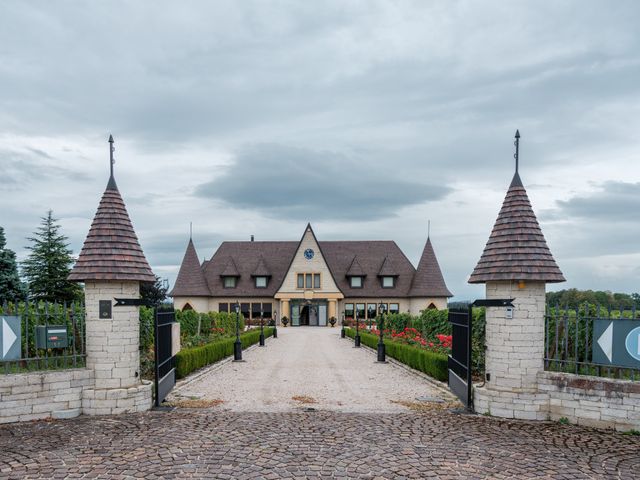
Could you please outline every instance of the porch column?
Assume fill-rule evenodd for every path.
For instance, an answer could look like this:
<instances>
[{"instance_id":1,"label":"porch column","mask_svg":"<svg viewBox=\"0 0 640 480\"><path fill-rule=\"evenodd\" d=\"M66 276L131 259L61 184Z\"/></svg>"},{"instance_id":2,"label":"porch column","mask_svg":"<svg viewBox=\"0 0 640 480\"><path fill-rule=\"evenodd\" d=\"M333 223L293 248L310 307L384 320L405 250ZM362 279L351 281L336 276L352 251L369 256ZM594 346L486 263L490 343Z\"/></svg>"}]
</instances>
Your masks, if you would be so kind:
<instances>
[{"instance_id":1,"label":"porch column","mask_svg":"<svg viewBox=\"0 0 640 480\"><path fill-rule=\"evenodd\" d=\"M281 302L281 307L280 324L282 319L285 315L289 320L289 325L291 321L290 313L290 309L289 305L290 301L289 299L282 299Z\"/></svg>"},{"instance_id":2,"label":"porch column","mask_svg":"<svg viewBox=\"0 0 640 480\"><path fill-rule=\"evenodd\" d=\"M328 315L329 319L333 317L337 319L336 310L336 300L331 300L331 298L328 302Z\"/></svg>"}]
</instances>

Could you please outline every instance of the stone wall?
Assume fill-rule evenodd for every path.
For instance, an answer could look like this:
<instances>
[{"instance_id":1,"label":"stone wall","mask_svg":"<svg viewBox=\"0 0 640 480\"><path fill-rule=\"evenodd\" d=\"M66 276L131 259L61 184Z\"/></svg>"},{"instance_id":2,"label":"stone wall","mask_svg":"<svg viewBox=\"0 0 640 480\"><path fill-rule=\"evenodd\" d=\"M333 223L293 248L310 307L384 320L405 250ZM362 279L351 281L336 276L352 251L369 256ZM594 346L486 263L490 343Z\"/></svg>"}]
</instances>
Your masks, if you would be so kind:
<instances>
[{"instance_id":1,"label":"stone wall","mask_svg":"<svg viewBox=\"0 0 640 480\"><path fill-rule=\"evenodd\" d=\"M548 415L551 420L567 419L570 423L601 428L614 428L618 430L640 430L640 382L636 382L555 372L541 372L538 377L539 391L548 397Z\"/></svg>"},{"instance_id":2,"label":"stone wall","mask_svg":"<svg viewBox=\"0 0 640 480\"><path fill-rule=\"evenodd\" d=\"M0 375L0 423L4 423L49 418L71 418L80 415L82 404L82 393L84 389L92 387L94 380L92 370L83 368L60 371Z\"/></svg>"}]
</instances>

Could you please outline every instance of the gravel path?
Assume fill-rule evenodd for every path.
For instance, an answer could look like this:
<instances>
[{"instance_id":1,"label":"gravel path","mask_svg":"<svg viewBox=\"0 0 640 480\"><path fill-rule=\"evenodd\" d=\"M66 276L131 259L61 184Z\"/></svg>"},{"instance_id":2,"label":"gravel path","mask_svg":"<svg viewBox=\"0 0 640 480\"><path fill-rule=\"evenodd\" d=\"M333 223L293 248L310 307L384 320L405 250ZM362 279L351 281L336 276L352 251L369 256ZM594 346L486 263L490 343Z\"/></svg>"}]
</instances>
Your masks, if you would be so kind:
<instances>
[{"instance_id":1,"label":"gravel path","mask_svg":"<svg viewBox=\"0 0 640 480\"><path fill-rule=\"evenodd\" d=\"M369 413L378 412L390 413L407 411L406 402L415 403L417 397L432 397L452 401L446 390L425 378L393 363L379 364L373 352L365 348L355 349L351 339L340 339L340 328L290 327L278 329L278 339L267 339L266 347L254 347L243 352L244 363L226 362L209 367L203 372L197 372L178 385L170 397L169 401L179 401L187 399L222 400L221 408L236 411L271 412L288 412L310 407L320 410Z\"/></svg>"}]
</instances>

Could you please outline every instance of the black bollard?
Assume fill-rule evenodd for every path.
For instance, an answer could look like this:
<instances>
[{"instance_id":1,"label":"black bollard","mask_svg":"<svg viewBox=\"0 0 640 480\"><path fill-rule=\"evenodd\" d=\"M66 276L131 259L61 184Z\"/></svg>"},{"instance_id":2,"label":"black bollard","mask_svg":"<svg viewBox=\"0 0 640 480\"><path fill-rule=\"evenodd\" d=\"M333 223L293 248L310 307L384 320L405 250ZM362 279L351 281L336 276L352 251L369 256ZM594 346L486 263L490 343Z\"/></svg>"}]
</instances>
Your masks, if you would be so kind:
<instances>
[{"instance_id":1,"label":"black bollard","mask_svg":"<svg viewBox=\"0 0 640 480\"><path fill-rule=\"evenodd\" d=\"M345 338L346 337L345 326L345 320L344 315L343 313L342 319L341 334L341 338Z\"/></svg>"},{"instance_id":2,"label":"black bollard","mask_svg":"<svg viewBox=\"0 0 640 480\"><path fill-rule=\"evenodd\" d=\"M234 343L234 361L239 362L243 361L242 358L242 345L240 340L239 325L239 314L240 306L238 302L236 305L236 340Z\"/></svg>"},{"instance_id":3,"label":"black bollard","mask_svg":"<svg viewBox=\"0 0 640 480\"><path fill-rule=\"evenodd\" d=\"M260 329L259 346L264 348L265 344L264 328L264 324L262 312L261 311Z\"/></svg>"},{"instance_id":4,"label":"black bollard","mask_svg":"<svg viewBox=\"0 0 640 480\"><path fill-rule=\"evenodd\" d=\"M377 347L377 361L382 363L386 363L386 347L384 343L383 337L384 323L384 316L381 316L380 320L379 331L379 341Z\"/></svg>"},{"instance_id":5,"label":"black bollard","mask_svg":"<svg viewBox=\"0 0 640 480\"><path fill-rule=\"evenodd\" d=\"M357 308L354 313L355 313L354 318L355 316L356 328L356 334L354 340L354 347L359 348L360 348L361 340L359 332L359 323L358 319Z\"/></svg>"}]
</instances>

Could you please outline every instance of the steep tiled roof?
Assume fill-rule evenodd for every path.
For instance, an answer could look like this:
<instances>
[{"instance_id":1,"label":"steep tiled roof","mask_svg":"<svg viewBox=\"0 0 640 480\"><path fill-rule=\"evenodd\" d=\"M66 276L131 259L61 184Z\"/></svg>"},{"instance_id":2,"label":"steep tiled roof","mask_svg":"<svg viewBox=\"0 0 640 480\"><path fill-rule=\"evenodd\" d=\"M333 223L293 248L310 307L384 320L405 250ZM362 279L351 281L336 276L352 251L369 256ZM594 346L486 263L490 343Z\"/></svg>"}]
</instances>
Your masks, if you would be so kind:
<instances>
[{"instance_id":1,"label":"steep tiled roof","mask_svg":"<svg viewBox=\"0 0 640 480\"><path fill-rule=\"evenodd\" d=\"M398 276L397 270L394 267L388 256L386 256L378 272L378 276L394 276L392 277Z\"/></svg>"},{"instance_id":2,"label":"steep tiled roof","mask_svg":"<svg viewBox=\"0 0 640 480\"><path fill-rule=\"evenodd\" d=\"M130 280L146 282L155 282L155 277L142 251L124 203L115 183L113 176L111 176L78 259L68 278L75 281L98 280Z\"/></svg>"},{"instance_id":3,"label":"steep tiled roof","mask_svg":"<svg viewBox=\"0 0 640 480\"><path fill-rule=\"evenodd\" d=\"M406 297L415 271L413 266L394 241L322 241L319 242L328 266L334 274L337 285L345 296L353 298L370 296L375 297L385 296L390 297ZM393 264L398 274L394 288L382 288L378 274L385 257L388 257ZM362 281L362 288L352 288L348 279L345 274L355 254L366 278Z\"/></svg>"},{"instance_id":4,"label":"steep tiled roof","mask_svg":"<svg viewBox=\"0 0 640 480\"><path fill-rule=\"evenodd\" d=\"M400 298L414 296L411 290L416 270L394 241L319 241L318 245L340 291L347 297L379 297ZM201 267L212 297L267 297L275 295L283 280L299 245L298 241L247 241L229 242L222 243L211 259L203 263ZM449 290L439 288L445 284L435 261L436 270L442 282L421 283L423 296L450 296ZM256 288L254 279L262 261L271 276L266 288ZM239 276L236 288L224 288L221 274L237 273ZM394 288L383 288L378 276L381 271L385 275L397 275ZM365 277L362 288L351 288L347 275L356 272L360 276ZM228 266L233 258L233 268ZM431 249L432 257L434 261L435 255ZM434 270L427 270L427 276Z\"/></svg>"},{"instance_id":5,"label":"steep tiled roof","mask_svg":"<svg viewBox=\"0 0 640 480\"><path fill-rule=\"evenodd\" d=\"M212 296L226 296L230 297L253 296L274 296L283 280L290 262L295 253L299 242L249 241L225 241L220 246L211 259L203 264L204 274ZM254 279L252 275L261 258L269 259L268 267L271 275L266 288L256 288ZM228 261L232 256L235 260L234 264L239 276L236 288L224 288L221 274L225 271Z\"/></svg>"},{"instance_id":6,"label":"steep tiled roof","mask_svg":"<svg viewBox=\"0 0 640 480\"><path fill-rule=\"evenodd\" d=\"M548 247L518 173L516 172L506 195L501 209L483 253L478 263L469 279L469 283L484 283L488 281L509 280L535 280L549 283L564 282L565 278L556 263Z\"/></svg>"},{"instance_id":7,"label":"steep tiled roof","mask_svg":"<svg viewBox=\"0 0 640 480\"><path fill-rule=\"evenodd\" d=\"M348 277L360 276L364 276L366 275L362 267L358 261L356 256L354 255L353 259L345 275Z\"/></svg>"},{"instance_id":8,"label":"steep tiled roof","mask_svg":"<svg viewBox=\"0 0 640 480\"><path fill-rule=\"evenodd\" d=\"M422 253L409 295L413 297L436 296L442 296L451 297L452 293L448 289L446 285L435 254L430 238L428 238Z\"/></svg>"},{"instance_id":9,"label":"steep tiled roof","mask_svg":"<svg viewBox=\"0 0 640 480\"><path fill-rule=\"evenodd\" d=\"M190 239L173 289L168 296L210 296L211 294L207 285L193 241Z\"/></svg>"}]
</instances>

